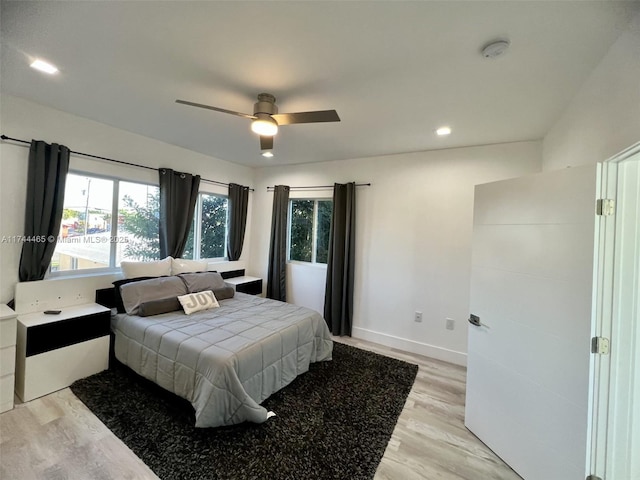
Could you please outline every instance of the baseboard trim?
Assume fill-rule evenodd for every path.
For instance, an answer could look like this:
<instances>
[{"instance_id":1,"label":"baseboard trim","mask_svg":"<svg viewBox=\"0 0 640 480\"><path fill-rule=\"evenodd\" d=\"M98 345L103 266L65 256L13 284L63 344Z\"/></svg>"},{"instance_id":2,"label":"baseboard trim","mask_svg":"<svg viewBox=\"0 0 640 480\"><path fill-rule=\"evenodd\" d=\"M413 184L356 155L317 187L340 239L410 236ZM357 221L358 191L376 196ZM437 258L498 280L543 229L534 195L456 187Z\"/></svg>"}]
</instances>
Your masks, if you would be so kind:
<instances>
[{"instance_id":1,"label":"baseboard trim","mask_svg":"<svg viewBox=\"0 0 640 480\"><path fill-rule=\"evenodd\" d=\"M467 353L460 352L424 343L406 339L383 333L357 327L352 327L352 337L381 344L388 347L400 349L408 352L418 354L455 364L463 366L467 366Z\"/></svg>"}]
</instances>

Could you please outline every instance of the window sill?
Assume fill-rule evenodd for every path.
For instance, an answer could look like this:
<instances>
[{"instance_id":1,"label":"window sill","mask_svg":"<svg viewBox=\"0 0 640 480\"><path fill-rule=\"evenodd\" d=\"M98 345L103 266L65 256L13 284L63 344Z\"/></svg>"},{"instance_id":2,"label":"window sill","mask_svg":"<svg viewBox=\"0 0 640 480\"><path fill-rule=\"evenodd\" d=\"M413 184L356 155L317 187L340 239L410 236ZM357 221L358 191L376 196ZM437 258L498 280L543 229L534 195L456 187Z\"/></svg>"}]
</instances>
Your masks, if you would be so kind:
<instances>
[{"instance_id":1,"label":"window sill","mask_svg":"<svg viewBox=\"0 0 640 480\"><path fill-rule=\"evenodd\" d=\"M288 265L299 266L303 266L307 267L325 269L326 271L327 265L327 264L320 263L316 263L300 261L289 260L287 263Z\"/></svg>"},{"instance_id":2,"label":"window sill","mask_svg":"<svg viewBox=\"0 0 640 480\"><path fill-rule=\"evenodd\" d=\"M89 277L95 277L113 275L122 275L122 271L120 267L115 268L94 269L76 270L70 270L54 272L48 272L45 276L44 280L50 280L76 278ZM202 261L206 261L209 270L214 271L218 270L225 265L243 263L243 260L231 261L219 258L217 259L199 259ZM298 262L304 265L304 262Z\"/></svg>"},{"instance_id":3,"label":"window sill","mask_svg":"<svg viewBox=\"0 0 640 480\"><path fill-rule=\"evenodd\" d=\"M119 268L117 269L106 269L98 271L95 270L91 271L68 271L51 273L47 274L43 280L61 280L65 279L88 278L98 277L113 276L120 276L123 274Z\"/></svg>"}]
</instances>

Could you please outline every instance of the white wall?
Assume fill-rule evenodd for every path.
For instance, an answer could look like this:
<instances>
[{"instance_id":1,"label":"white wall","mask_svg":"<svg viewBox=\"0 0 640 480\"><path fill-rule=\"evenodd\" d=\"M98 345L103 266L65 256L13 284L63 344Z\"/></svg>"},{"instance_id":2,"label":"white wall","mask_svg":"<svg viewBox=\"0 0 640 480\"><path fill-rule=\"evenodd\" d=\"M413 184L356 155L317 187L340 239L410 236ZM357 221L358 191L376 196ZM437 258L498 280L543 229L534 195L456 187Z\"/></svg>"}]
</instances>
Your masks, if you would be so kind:
<instances>
[{"instance_id":1,"label":"white wall","mask_svg":"<svg viewBox=\"0 0 640 480\"><path fill-rule=\"evenodd\" d=\"M0 99L0 132L11 137L27 140L35 139L64 144L73 150L158 168L165 167L201 175L202 177L227 183L232 182L253 186L253 170L248 168L194 152L37 104L19 98L3 95ZM0 142L0 236L23 235L28 159L28 147L6 142ZM71 155L70 169L158 184L157 172ZM15 284L18 279L18 268L21 245L0 242L0 301L4 303L13 298ZM241 268L248 263L251 235L251 195L246 238L242 256L236 267ZM215 193L228 194L227 188L202 182L200 190Z\"/></svg>"},{"instance_id":2,"label":"white wall","mask_svg":"<svg viewBox=\"0 0 640 480\"><path fill-rule=\"evenodd\" d=\"M548 171L583 164L590 164L605 160L640 141L640 14L637 14L592 73L572 101L561 117L545 136L543 143L543 170Z\"/></svg>"},{"instance_id":3,"label":"white wall","mask_svg":"<svg viewBox=\"0 0 640 480\"><path fill-rule=\"evenodd\" d=\"M371 187L360 187L357 192L357 240L354 336L446 360L464 364L466 358L474 185L541 171L541 142L521 142L499 145L425 152L295 166L262 168L257 171L252 235L251 270L266 279L272 203L272 195L265 188L279 183L291 186L322 185L352 181L373 183ZM288 266L288 300L322 311L326 270L321 267L292 264ZM318 192L303 192L306 197L331 197L331 190ZM456 320L455 331L445 330L446 316ZM414 322L414 311L423 311L423 323ZM300 192L292 192L291 197L301 197Z\"/></svg>"}]
</instances>

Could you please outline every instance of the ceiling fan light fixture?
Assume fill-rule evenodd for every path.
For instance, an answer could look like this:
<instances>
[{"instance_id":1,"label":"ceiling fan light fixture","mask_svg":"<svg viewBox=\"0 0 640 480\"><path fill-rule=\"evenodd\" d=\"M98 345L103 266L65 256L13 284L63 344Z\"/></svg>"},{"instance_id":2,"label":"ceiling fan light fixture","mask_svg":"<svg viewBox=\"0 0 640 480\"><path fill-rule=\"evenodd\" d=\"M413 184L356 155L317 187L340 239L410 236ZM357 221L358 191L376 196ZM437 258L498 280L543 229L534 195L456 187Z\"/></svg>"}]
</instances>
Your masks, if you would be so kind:
<instances>
[{"instance_id":1,"label":"ceiling fan light fixture","mask_svg":"<svg viewBox=\"0 0 640 480\"><path fill-rule=\"evenodd\" d=\"M266 158L271 158L275 155L271 152L273 151L266 151L262 153L262 156Z\"/></svg>"},{"instance_id":2,"label":"ceiling fan light fixture","mask_svg":"<svg viewBox=\"0 0 640 480\"><path fill-rule=\"evenodd\" d=\"M261 136L273 136L277 134L278 130L278 125L275 120L271 118L268 114L257 114L257 119L253 120L251 126L251 130L255 133Z\"/></svg>"},{"instance_id":3,"label":"ceiling fan light fixture","mask_svg":"<svg viewBox=\"0 0 640 480\"><path fill-rule=\"evenodd\" d=\"M51 64L39 59L37 59L31 63L30 66L31 67L42 72L52 75L59 72L58 68Z\"/></svg>"},{"instance_id":4,"label":"ceiling fan light fixture","mask_svg":"<svg viewBox=\"0 0 640 480\"><path fill-rule=\"evenodd\" d=\"M176 99L176 103L216 111L241 117L251 120L251 130L255 133L259 135L260 148L264 156L268 158L273 156L272 150L274 143L273 137L277 134L279 126L325 122L339 122L340 118L335 110L323 110L303 112L294 112L282 114L278 114L278 109L275 103L275 97L267 93L262 93L258 95L258 102L254 104L254 110L252 115L209 105L202 104L184 100Z\"/></svg>"}]
</instances>

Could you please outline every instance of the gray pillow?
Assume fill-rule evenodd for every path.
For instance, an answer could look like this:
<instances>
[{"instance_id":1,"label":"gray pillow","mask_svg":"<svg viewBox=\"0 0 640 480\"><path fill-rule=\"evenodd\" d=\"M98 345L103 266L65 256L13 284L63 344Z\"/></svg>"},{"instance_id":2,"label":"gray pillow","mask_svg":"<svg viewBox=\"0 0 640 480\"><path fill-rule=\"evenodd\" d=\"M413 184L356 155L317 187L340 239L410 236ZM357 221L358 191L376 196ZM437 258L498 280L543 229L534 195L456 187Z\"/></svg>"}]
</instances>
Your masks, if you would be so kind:
<instances>
[{"instance_id":1,"label":"gray pillow","mask_svg":"<svg viewBox=\"0 0 640 480\"><path fill-rule=\"evenodd\" d=\"M180 274L179 276L184 282L188 293L195 293L208 290L214 291L216 298L218 298L215 291L226 287L227 286L219 273L215 272L205 272L201 273L194 273Z\"/></svg>"},{"instance_id":2,"label":"gray pillow","mask_svg":"<svg viewBox=\"0 0 640 480\"><path fill-rule=\"evenodd\" d=\"M182 308L177 296L176 297L172 297L149 301L141 303L138 310L138 316L143 317L152 316L175 311L181 310Z\"/></svg>"},{"instance_id":3,"label":"gray pillow","mask_svg":"<svg viewBox=\"0 0 640 480\"><path fill-rule=\"evenodd\" d=\"M234 288L229 286L226 286L221 288L212 290L217 300L222 300L226 299L233 298L233 297L235 293L235 289Z\"/></svg>"},{"instance_id":4,"label":"gray pillow","mask_svg":"<svg viewBox=\"0 0 640 480\"><path fill-rule=\"evenodd\" d=\"M163 277L122 285L120 289L126 313L130 315L137 315L140 305L145 302L179 296L188 293L184 282L179 277L173 276L168 277Z\"/></svg>"}]
</instances>

